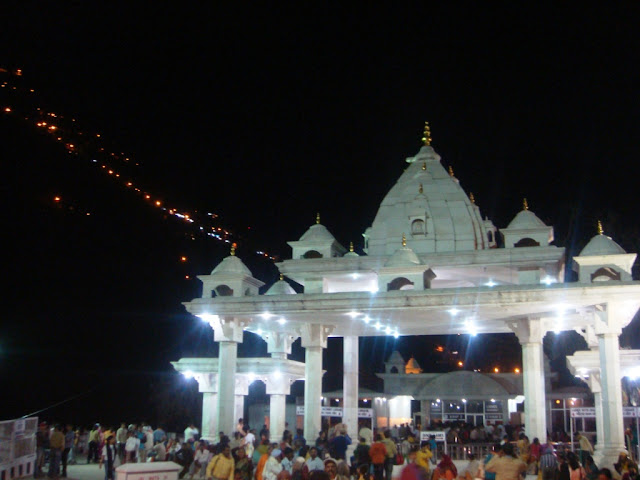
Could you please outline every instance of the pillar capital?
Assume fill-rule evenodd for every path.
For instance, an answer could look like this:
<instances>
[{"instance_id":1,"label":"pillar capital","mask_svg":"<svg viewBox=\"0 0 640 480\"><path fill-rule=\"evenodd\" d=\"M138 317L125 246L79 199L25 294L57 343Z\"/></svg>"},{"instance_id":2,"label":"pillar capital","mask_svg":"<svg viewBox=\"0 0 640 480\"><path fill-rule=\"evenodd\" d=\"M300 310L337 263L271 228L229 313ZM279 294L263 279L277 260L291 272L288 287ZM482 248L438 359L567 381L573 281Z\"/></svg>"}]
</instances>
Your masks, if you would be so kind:
<instances>
[{"instance_id":1,"label":"pillar capital","mask_svg":"<svg viewBox=\"0 0 640 480\"><path fill-rule=\"evenodd\" d=\"M602 391L601 379L600 374L600 370L596 371L590 371L589 376L586 381L592 393L601 393Z\"/></svg>"},{"instance_id":2,"label":"pillar capital","mask_svg":"<svg viewBox=\"0 0 640 480\"><path fill-rule=\"evenodd\" d=\"M266 388L266 393L270 395L273 394L279 394L286 395L290 394L290 390L291 384L297 380L298 378L295 376L280 372L281 371L276 371L266 376L265 380Z\"/></svg>"},{"instance_id":3,"label":"pillar capital","mask_svg":"<svg viewBox=\"0 0 640 480\"><path fill-rule=\"evenodd\" d=\"M242 374L236 374L235 381L235 395L244 395L244 396L248 395L248 388L252 380L248 375Z\"/></svg>"},{"instance_id":4,"label":"pillar capital","mask_svg":"<svg viewBox=\"0 0 640 480\"><path fill-rule=\"evenodd\" d=\"M576 328L575 331L582 336L590 349L597 348L598 346L598 340L595 329L593 325L587 325L581 328Z\"/></svg>"},{"instance_id":5,"label":"pillar capital","mask_svg":"<svg viewBox=\"0 0 640 480\"><path fill-rule=\"evenodd\" d=\"M249 320L232 317L223 317L216 315L212 315L208 321L214 332L214 340L217 342L229 342L242 343L243 339L243 330L252 323Z\"/></svg>"},{"instance_id":6,"label":"pillar capital","mask_svg":"<svg viewBox=\"0 0 640 480\"><path fill-rule=\"evenodd\" d=\"M301 343L304 348L314 347L327 348L327 339L335 327L332 325L310 324L304 324L299 327L298 334L301 338Z\"/></svg>"},{"instance_id":7,"label":"pillar capital","mask_svg":"<svg viewBox=\"0 0 640 480\"><path fill-rule=\"evenodd\" d=\"M291 352L292 343L299 337L294 333L272 331L262 332L262 337L267 343L267 351L273 357L286 359Z\"/></svg>"},{"instance_id":8,"label":"pillar capital","mask_svg":"<svg viewBox=\"0 0 640 480\"><path fill-rule=\"evenodd\" d=\"M199 388L199 392L204 393L216 393L218 390L218 377L217 373L197 373L193 375L195 379L198 383Z\"/></svg>"},{"instance_id":9,"label":"pillar capital","mask_svg":"<svg viewBox=\"0 0 640 480\"><path fill-rule=\"evenodd\" d=\"M507 321L507 325L517 336L521 344L534 343L542 343L544 337L547 331L545 320L539 317L523 317L521 318Z\"/></svg>"},{"instance_id":10,"label":"pillar capital","mask_svg":"<svg viewBox=\"0 0 640 480\"><path fill-rule=\"evenodd\" d=\"M628 305L622 302L609 302L605 304L597 305L594 310L594 329L597 336L612 334L620 335L623 329L631 320L637 311L634 305Z\"/></svg>"}]
</instances>

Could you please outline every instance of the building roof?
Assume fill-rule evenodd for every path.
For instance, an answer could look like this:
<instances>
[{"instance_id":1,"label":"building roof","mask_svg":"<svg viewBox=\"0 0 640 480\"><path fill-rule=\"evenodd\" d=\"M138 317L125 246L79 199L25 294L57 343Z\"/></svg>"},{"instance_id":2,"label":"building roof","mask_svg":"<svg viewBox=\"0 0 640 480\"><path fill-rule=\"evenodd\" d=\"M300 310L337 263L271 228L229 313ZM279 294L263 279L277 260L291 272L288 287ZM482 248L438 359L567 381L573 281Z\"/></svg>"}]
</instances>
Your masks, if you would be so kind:
<instances>
[{"instance_id":1,"label":"building roof","mask_svg":"<svg viewBox=\"0 0 640 480\"><path fill-rule=\"evenodd\" d=\"M318 223L313 225L301 236L300 241L311 242L331 242L335 241L335 238L324 225Z\"/></svg>"},{"instance_id":2,"label":"building roof","mask_svg":"<svg viewBox=\"0 0 640 480\"><path fill-rule=\"evenodd\" d=\"M285 295L296 294L296 292L284 279L280 279L280 280L273 284L265 293L265 295Z\"/></svg>"},{"instance_id":3,"label":"building roof","mask_svg":"<svg viewBox=\"0 0 640 480\"><path fill-rule=\"evenodd\" d=\"M509 224L507 228L510 229L529 229L544 228L548 226L531 211L527 209L523 209L523 210L519 212Z\"/></svg>"},{"instance_id":4,"label":"building roof","mask_svg":"<svg viewBox=\"0 0 640 480\"><path fill-rule=\"evenodd\" d=\"M249 269L236 255L230 255L225 258L215 267L211 273L211 275L226 274L240 274L250 276L252 276L252 273Z\"/></svg>"},{"instance_id":5,"label":"building roof","mask_svg":"<svg viewBox=\"0 0 640 480\"><path fill-rule=\"evenodd\" d=\"M582 250L579 255L582 256L590 256L609 255L626 254L627 252L610 237L603 234L599 234L594 236Z\"/></svg>"},{"instance_id":6,"label":"building roof","mask_svg":"<svg viewBox=\"0 0 640 480\"><path fill-rule=\"evenodd\" d=\"M423 263L411 248L405 246L400 248L389 258L385 264L386 267L391 267L410 266L419 265L423 264Z\"/></svg>"}]
</instances>

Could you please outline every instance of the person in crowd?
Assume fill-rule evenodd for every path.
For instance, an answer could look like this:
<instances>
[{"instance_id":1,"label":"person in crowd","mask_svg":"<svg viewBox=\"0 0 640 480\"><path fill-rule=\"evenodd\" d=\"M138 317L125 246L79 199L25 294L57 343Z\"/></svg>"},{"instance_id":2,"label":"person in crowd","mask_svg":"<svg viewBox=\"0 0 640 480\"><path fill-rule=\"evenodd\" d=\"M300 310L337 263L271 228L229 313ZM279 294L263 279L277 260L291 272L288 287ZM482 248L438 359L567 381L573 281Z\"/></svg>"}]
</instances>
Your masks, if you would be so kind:
<instances>
[{"instance_id":1,"label":"person in crowd","mask_svg":"<svg viewBox=\"0 0 640 480\"><path fill-rule=\"evenodd\" d=\"M429 442L423 441L420 448L416 453L416 465L423 470L423 475L426 479L430 477L430 461L433 455L430 446Z\"/></svg>"},{"instance_id":2,"label":"person in crowd","mask_svg":"<svg viewBox=\"0 0 640 480\"><path fill-rule=\"evenodd\" d=\"M34 478L37 478L43 475L42 469L44 465L45 459L45 453L46 449L49 449L49 432L48 427L46 422L42 422L39 424L39 428L36 434L36 459L34 469Z\"/></svg>"},{"instance_id":3,"label":"person in crowd","mask_svg":"<svg viewBox=\"0 0 640 480\"><path fill-rule=\"evenodd\" d=\"M485 457L483 461L483 465L484 475L485 480L496 480L496 472L486 472L486 465L490 462L492 458L502 455L502 448L501 444L497 443L493 445L491 450Z\"/></svg>"},{"instance_id":4,"label":"person in crowd","mask_svg":"<svg viewBox=\"0 0 640 480\"><path fill-rule=\"evenodd\" d=\"M272 453L275 448L275 444L269 444L267 440L263 440L263 441L259 448L260 452L263 452L258 462L256 467L255 476L256 480L263 480L263 474L264 468Z\"/></svg>"},{"instance_id":5,"label":"person in crowd","mask_svg":"<svg viewBox=\"0 0 640 480\"><path fill-rule=\"evenodd\" d=\"M235 480L251 480L253 469L253 465L250 457L248 456L244 447L239 447L236 453L237 457L235 463Z\"/></svg>"},{"instance_id":6,"label":"person in crowd","mask_svg":"<svg viewBox=\"0 0 640 480\"><path fill-rule=\"evenodd\" d=\"M328 475L330 480L335 480L337 476L337 461L332 458L328 458L324 460L324 467L325 471Z\"/></svg>"},{"instance_id":7,"label":"person in crowd","mask_svg":"<svg viewBox=\"0 0 640 480\"><path fill-rule=\"evenodd\" d=\"M324 471L324 463L318 456L318 449L315 447L311 447L309 450L309 459L306 460L306 465L309 472L318 471Z\"/></svg>"},{"instance_id":8,"label":"person in crowd","mask_svg":"<svg viewBox=\"0 0 640 480\"><path fill-rule=\"evenodd\" d=\"M65 437L59 425L55 425L53 431L50 436L50 447L49 456L50 462L48 474L49 477L57 479L60 475L60 465L62 453L65 443Z\"/></svg>"},{"instance_id":9,"label":"person in crowd","mask_svg":"<svg viewBox=\"0 0 640 480\"><path fill-rule=\"evenodd\" d=\"M357 480L368 480L370 479L369 472L369 468L371 468L367 465L362 465L358 467L357 472Z\"/></svg>"},{"instance_id":10,"label":"person in crowd","mask_svg":"<svg viewBox=\"0 0 640 480\"><path fill-rule=\"evenodd\" d=\"M65 429L64 438L64 448L62 452L61 458L62 468L62 477L67 477L67 467L69 455L72 449L75 438L75 433L72 425L66 425Z\"/></svg>"},{"instance_id":11,"label":"person in crowd","mask_svg":"<svg viewBox=\"0 0 640 480\"><path fill-rule=\"evenodd\" d=\"M491 461L486 465L485 470L487 472L496 472L496 480L520 480L521 475L526 469L526 464L516 456L515 452L511 444L507 443L502 446L502 454L491 459Z\"/></svg>"},{"instance_id":12,"label":"person in crowd","mask_svg":"<svg viewBox=\"0 0 640 480\"><path fill-rule=\"evenodd\" d=\"M264 439L269 440L270 436L269 431L266 424L263 424L263 426L259 433L261 439Z\"/></svg>"},{"instance_id":13,"label":"person in crowd","mask_svg":"<svg viewBox=\"0 0 640 480\"><path fill-rule=\"evenodd\" d=\"M473 453L469 453L468 458L469 462L465 468L457 477L464 480L473 480L478 477L481 469L481 464Z\"/></svg>"},{"instance_id":14,"label":"person in crowd","mask_svg":"<svg viewBox=\"0 0 640 480\"><path fill-rule=\"evenodd\" d=\"M579 460L582 465L585 465L585 460L587 456L592 456L594 452L593 446L587 437L581 432L576 432L575 437L579 444Z\"/></svg>"},{"instance_id":15,"label":"person in crowd","mask_svg":"<svg viewBox=\"0 0 640 480\"><path fill-rule=\"evenodd\" d=\"M336 463L336 480L350 480L350 469L347 463L343 460L338 460Z\"/></svg>"},{"instance_id":16,"label":"person in crowd","mask_svg":"<svg viewBox=\"0 0 640 480\"><path fill-rule=\"evenodd\" d=\"M116 440L115 435L109 435L105 441L105 445L103 447L101 456L99 462L99 467L102 468L104 464L105 472L105 480L115 480L115 464L117 456Z\"/></svg>"},{"instance_id":17,"label":"person in crowd","mask_svg":"<svg viewBox=\"0 0 640 480\"><path fill-rule=\"evenodd\" d=\"M199 475L200 477L204 477L209 463L213 456L208 449L206 444L204 441L200 441L197 448L195 452L193 461L189 469L190 478L193 479L193 477Z\"/></svg>"},{"instance_id":18,"label":"person in crowd","mask_svg":"<svg viewBox=\"0 0 640 480\"><path fill-rule=\"evenodd\" d=\"M315 445L318 451L318 455L322 458L327 449L328 445L328 443L326 431L322 430L323 431L320 431L318 436L315 442Z\"/></svg>"},{"instance_id":19,"label":"person in crowd","mask_svg":"<svg viewBox=\"0 0 640 480\"><path fill-rule=\"evenodd\" d=\"M184 439L185 443L190 441L195 442L196 438L196 437L199 433L198 429L194 426L196 425L192 423L190 423L184 432Z\"/></svg>"},{"instance_id":20,"label":"person in crowd","mask_svg":"<svg viewBox=\"0 0 640 480\"><path fill-rule=\"evenodd\" d=\"M244 440L242 436L239 432L235 431L234 433L233 431L233 439L230 441L229 445L231 449L232 454L235 454L235 451L243 444Z\"/></svg>"},{"instance_id":21,"label":"person in crowd","mask_svg":"<svg viewBox=\"0 0 640 480\"><path fill-rule=\"evenodd\" d=\"M384 474L386 455L387 457L387 448L383 441L382 435L377 434L375 438L375 442L371 446L369 453L373 467L374 476L375 480L382 480Z\"/></svg>"},{"instance_id":22,"label":"person in crowd","mask_svg":"<svg viewBox=\"0 0 640 480\"><path fill-rule=\"evenodd\" d=\"M360 437L359 442L354 451L354 469L356 469L361 465L370 465L370 459L369 455L370 445L366 444L366 440L364 437Z\"/></svg>"},{"instance_id":23,"label":"person in crowd","mask_svg":"<svg viewBox=\"0 0 640 480\"><path fill-rule=\"evenodd\" d=\"M434 435L430 435L428 442L429 442L430 449L432 454L432 458L431 460L433 465L436 465L437 461L437 447L436 436Z\"/></svg>"},{"instance_id":24,"label":"person in crowd","mask_svg":"<svg viewBox=\"0 0 640 480\"><path fill-rule=\"evenodd\" d=\"M407 455L407 464L403 468L400 476L400 480L421 480L425 478L425 474L424 469L417 465L416 461L419 447L415 446L410 449Z\"/></svg>"},{"instance_id":25,"label":"person in crowd","mask_svg":"<svg viewBox=\"0 0 640 480\"><path fill-rule=\"evenodd\" d=\"M538 474L540 456L541 454L541 445L539 440L536 436L530 446L529 467L527 472L536 475Z\"/></svg>"},{"instance_id":26,"label":"person in crowd","mask_svg":"<svg viewBox=\"0 0 640 480\"><path fill-rule=\"evenodd\" d=\"M229 445L225 445L222 451L211 459L206 469L206 476L207 480L234 480L235 470L235 462L231 454L231 450Z\"/></svg>"},{"instance_id":27,"label":"person in crowd","mask_svg":"<svg viewBox=\"0 0 640 480\"><path fill-rule=\"evenodd\" d=\"M305 458L301 456L296 458L292 469L291 480L307 480L309 475L309 471L306 466L305 462Z\"/></svg>"},{"instance_id":28,"label":"person in crowd","mask_svg":"<svg viewBox=\"0 0 640 480\"><path fill-rule=\"evenodd\" d=\"M549 440L545 446L541 448L541 453L539 463L539 476L541 473L541 480L555 480L558 473L558 463L557 458L550 440Z\"/></svg>"},{"instance_id":29,"label":"person in crowd","mask_svg":"<svg viewBox=\"0 0 640 480\"><path fill-rule=\"evenodd\" d=\"M558 480L570 480L570 473L569 466L567 460L566 453L559 453L557 457L558 459L558 470L556 478Z\"/></svg>"},{"instance_id":30,"label":"person in crowd","mask_svg":"<svg viewBox=\"0 0 640 480\"><path fill-rule=\"evenodd\" d=\"M369 446L373 443L373 432L364 422L360 422L360 429L358 433L358 436L365 439L365 444Z\"/></svg>"},{"instance_id":31,"label":"person in crowd","mask_svg":"<svg viewBox=\"0 0 640 480\"><path fill-rule=\"evenodd\" d=\"M129 430L125 444L125 463L135 463L137 460L137 456L139 449L139 440L134 430Z\"/></svg>"},{"instance_id":32,"label":"person in crowd","mask_svg":"<svg viewBox=\"0 0 640 480\"><path fill-rule=\"evenodd\" d=\"M276 480L279 474L282 470L281 462L283 457L283 454L281 450L275 447L271 452L271 453L264 466L262 474L262 480Z\"/></svg>"},{"instance_id":33,"label":"person in crowd","mask_svg":"<svg viewBox=\"0 0 640 480\"><path fill-rule=\"evenodd\" d=\"M242 445L244 448L249 459L252 459L255 448L255 444L256 438L254 429L250 429L246 434L243 439Z\"/></svg>"},{"instance_id":34,"label":"person in crowd","mask_svg":"<svg viewBox=\"0 0 640 480\"><path fill-rule=\"evenodd\" d=\"M162 442L165 442L167 438L166 433L162 426L158 425L157 429L152 431L153 441L153 445L155 445Z\"/></svg>"},{"instance_id":35,"label":"person in crowd","mask_svg":"<svg viewBox=\"0 0 640 480\"><path fill-rule=\"evenodd\" d=\"M283 451L283 458L281 462L282 470L286 470L287 471L291 474L292 473L294 453L292 448L288 447Z\"/></svg>"},{"instance_id":36,"label":"person in crowd","mask_svg":"<svg viewBox=\"0 0 640 480\"><path fill-rule=\"evenodd\" d=\"M432 480L454 480L458 475L457 469L451 458L447 454L443 454L441 460L438 464L433 473Z\"/></svg>"},{"instance_id":37,"label":"person in crowd","mask_svg":"<svg viewBox=\"0 0 640 480\"><path fill-rule=\"evenodd\" d=\"M174 461L184 468L182 470L179 474L177 478L182 479L189 471L194 458L194 452L190 444L186 442L183 442L180 449L176 452ZM208 475L208 469L207 472Z\"/></svg>"},{"instance_id":38,"label":"person in crowd","mask_svg":"<svg viewBox=\"0 0 640 480\"><path fill-rule=\"evenodd\" d=\"M88 449L87 463L91 463L92 459L97 464L99 460L98 450L100 442L100 425L96 423L90 431L88 439L89 440Z\"/></svg>"},{"instance_id":39,"label":"person in crowd","mask_svg":"<svg viewBox=\"0 0 640 480\"><path fill-rule=\"evenodd\" d=\"M352 443L351 439L347 434L345 425L337 432L337 435L332 439L330 443L330 447L334 453L334 458L337 460L346 460L346 453L348 446Z\"/></svg>"},{"instance_id":40,"label":"person in crowd","mask_svg":"<svg viewBox=\"0 0 640 480\"><path fill-rule=\"evenodd\" d=\"M599 470L598 475L598 480L612 480L612 473L610 469L606 468L603 468Z\"/></svg>"},{"instance_id":41,"label":"person in crowd","mask_svg":"<svg viewBox=\"0 0 640 480\"><path fill-rule=\"evenodd\" d=\"M392 438L392 430L385 430L383 442L386 448L386 456L384 464L385 474L385 480L392 480L392 476L393 468L395 462L395 458L397 453L397 448L395 443Z\"/></svg>"},{"instance_id":42,"label":"person in crowd","mask_svg":"<svg viewBox=\"0 0 640 480\"><path fill-rule=\"evenodd\" d=\"M116 444L119 458L121 463L125 463L125 446L127 439L128 435L128 431L124 422L123 422L116 432Z\"/></svg>"},{"instance_id":43,"label":"person in crowd","mask_svg":"<svg viewBox=\"0 0 640 480\"><path fill-rule=\"evenodd\" d=\"M530 450L530 443L528 437L524 433L520 433L516 445L518 449L519 453L519 458L527 465L529 464Z\"/></svg>"},{"instance_id":44,"label":"person in crowd","mask_svg":"<svg viewBox=\"0 0 640 480\"><path fill-rule=\"evenodd\" d=\"M586 457L585 462L584 468L587 476L587 480L597 480L599 471L594 461L593 457L590 455Z\"/></svg>"},{"instance_id":45,"label":"person in crowd","mask_svg":"<svg viewBox=\"0 0 640 480\"><path fill-rule=\"evenodd\" d=\"M579 459L578 455L573 452L567 452L567 463L569 468L570 480L586 480L586 472L582 466Z\"/></svg>"},{"instance_id":46,"label":"person in crowd","mask_svg":"<svg viewBox=\"0 0 640 480\"><path fill-rule=\"evenodd\" d=\"M164 442L158 442L154 446L150 452L150 456L154 459L152 460L156 462L167 461L167 450L166 446Z\"/></svg>"}]
</instances>

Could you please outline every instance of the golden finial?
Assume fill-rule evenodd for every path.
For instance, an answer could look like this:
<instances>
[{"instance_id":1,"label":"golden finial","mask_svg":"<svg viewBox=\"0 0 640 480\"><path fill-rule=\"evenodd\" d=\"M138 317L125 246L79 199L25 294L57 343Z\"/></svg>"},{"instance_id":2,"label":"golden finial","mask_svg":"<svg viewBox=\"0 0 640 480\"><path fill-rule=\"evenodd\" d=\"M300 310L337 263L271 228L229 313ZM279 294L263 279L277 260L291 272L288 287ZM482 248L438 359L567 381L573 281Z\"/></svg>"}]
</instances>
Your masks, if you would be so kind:
<instances>
[{"instance_id":1,"label":"golden finial","mask_svg":"<svg viewBox=\"0 0 640 480\"><path fill-rule=\"evenodd\" d=\"M427 162L423 162L422 166L422 170L425 171L426 171L427 168L426 163Z\"/></svg>"},{"instance_id":2,"label":"golden finial","mask_svg":"<svg viewBox=\"0 0 640 480\"><path fill-rule=\"evenodd\" d=\"M316 216L316 224L320 224L320 213L318 212Z\"/></svg>"},{"instance_id":3,"label":"golden finial","mask_svg":"<svg viewBox=\"0 0 640 480\"><path fill-rule=\"evenodd\" d=\"M407 246L407 243L405 234L403 232L402 237L402 246L405 247Z\"/></svg>"},{"instance_id":4,"label":"golden finial","mask_svg":"<svg viewBox=\"0 0 640 480\"><path fill-rule=\"evenodd\" d=\"M523 210L527 211L528 210L529 210L528 202L526 198L524 198L523 201Z\"/></svg>"},{"instance_id":5,"label":"golden finial","mask_svg":"<svg viewBox=\"0 0 640 480\"><path fill-rule=\"evenodd\" d=\"M424 130L423 135L422 141L425 146L430 146L432 141L430 129L429 122L425 122Z\"/></svg>"},{"instance_id":6,"label":"golden finial","mask_svg":"<svg viewBox=\"0 0 640 480\"><path fill-rule=\"evenodd\" d=\"M230 255L233 256L237 255L236 254L236 248L237 244L236 243L232 243L230 251Z\"/></svg>"},{"instance_id":7,"label":"golden finial","mask_svg":"<svg viewBox=\"0 0 640 480\"><path fill-rule=\"evenodd\" d=\"M448 172L450 176L450 177L454 177L454 173L453 169L451 165L450 164L448 168Z\"/></svg>"},{"instance_id":8,"label":"golden finial","mask_svg":"<svg viewBox=\"0 0 640 480\"><path fill-rule=\"evenodd\" d=\"M423 194L423 185L421 182L419 185L419 193L422 194Z\"/></svg>"},{"instance_id":9,"label":"golden finial","mask_svg":"<svg viewBox=\"0 0 640 480\"><path fill-rule=\"evenodd\" d=\"M284 279L284 275L281 273L280 272L279 279L281 281L285 280Z\"/></svg>"},{"instance_id":10,"label":"golden finial","mask_svg":"<svg viewBox=\"0 0 640 480\"><path fill-rule=\"evenodd\" d=\"M475 197L473 193L471 192L470 191L469 198L472 204L475 204Z\"/></svg>"},{"instance_id":11,"label":"golden finial","mask_svg":"<svg viewBox=\"0 0 640 480\"><path fill-rule=\"evenodd\" d=\"M604 232L602 224L600 220L598 220L597 225L597 231L598 235L604 235Z\"/></svg>"},{"instance_id":12,"label":"golden finial","mask_svg":"<svg viewBox=\"0 0 640 480\"><path fill-rule=\"evenodd\" d=\"M352 241L351 240L349 248L349 252L354 252L354 246Z\"/></svg>"}]
</instances>

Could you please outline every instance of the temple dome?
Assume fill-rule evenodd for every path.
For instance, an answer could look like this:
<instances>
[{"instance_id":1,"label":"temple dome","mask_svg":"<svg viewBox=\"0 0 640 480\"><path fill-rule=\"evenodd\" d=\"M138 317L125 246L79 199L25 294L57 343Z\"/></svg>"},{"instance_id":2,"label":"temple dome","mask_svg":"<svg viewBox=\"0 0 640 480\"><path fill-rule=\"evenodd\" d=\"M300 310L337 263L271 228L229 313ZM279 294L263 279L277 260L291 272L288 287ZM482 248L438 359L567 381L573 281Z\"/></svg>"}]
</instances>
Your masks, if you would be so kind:
<instances>
[{"instance_id":1,"label":"temple dome","mask_svg":"<svg viewBox=\"0 0 640 480\"><path fill-rule=\"evenodd\" d=\"M396 251L387 261L385 264L385 267L392 267L411 266L424 264L410 247L403 246Z\"/></svg>"},{"instance_id":2,"label":"temple dome","mask_svg":"<svg viewBox=\"0 0 640 480\"><path fill-rule=\"evenodd\" d=\"M522 210L516 215L510 223L507 228L510 229L528 229L543 228L548 226L532 212L529 210Z\"/></svg>"},{"instance_id":3,"label":"temple dome","mask_svg":"<svg viewBox=\"0 0 640 480\"><path fill-rule=\"evenodd\" d=\"M252 274L248 267L235 255L230 255L225 258L215 267L211 273L211 275L228 274L241 274L249 276L252 276Z\"/></svg>"},{"instance_id":4,"label":"temple dome","mask_svg":"<svg viewBox=\"0 0 640 480\"><path fill-rule=\"evenodd\" d=\"M273 284L265 293L265 295L287 295L296 294L296 292L284 279L280 279L280 280Z\"/></svg>"},{"instance_id":5,"label":"temple dome","mask_svg":"<svg viewBox=\"0 0 640 480\"><path fill-rule=\"evenodd\" d=\"M626 254L627 252L609 236L603 234L599 234L594 236L582 250L579 255L582 256L590 256L611 255Z\"/></svg>"},{"instance_id":6,"label":"temple dome","mask_svg":"<svg viewBox=\"0 0 640 480\"><path fill-rule=\"evenodd\" d=\"M318 223L313 225L304 233L300 239L300 241L308 242L325 241L335 241L335 238L324 225Z\"/></svg>"},{"instance_id":7,"label":"temple dome","mask_svg":"<svg viewBox=\"0 0 640 480\"><path fill-rule=\"evenodd\" d=\"M479 209L462 188L457 180L440 164L440 157L431 146L423 146L415 157L411 157L406 160L409 165L382 201L372 225L365 232L365 252L369 255L391 255L396 251L397 239L405 232L414 251L419 254L439 252L470 251L490 248L494 247L495 227L482 219Z\"/></svg>"}]
</instances>

